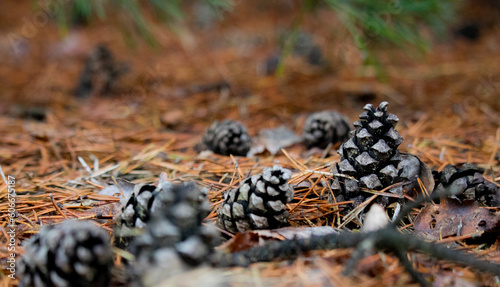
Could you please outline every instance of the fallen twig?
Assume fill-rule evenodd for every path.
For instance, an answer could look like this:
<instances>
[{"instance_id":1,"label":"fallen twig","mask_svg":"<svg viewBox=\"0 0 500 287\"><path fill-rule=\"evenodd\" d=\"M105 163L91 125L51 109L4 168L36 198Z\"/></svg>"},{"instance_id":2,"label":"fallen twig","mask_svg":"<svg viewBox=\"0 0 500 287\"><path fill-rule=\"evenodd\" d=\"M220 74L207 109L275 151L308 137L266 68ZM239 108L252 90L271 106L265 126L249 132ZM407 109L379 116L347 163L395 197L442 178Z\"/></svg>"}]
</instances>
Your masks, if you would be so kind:
<instances>
[{"instance_id":1,"label":"fallen twig","mask_svg":"<svg viewBox=\"0 0 500 287\"><path fill-rule=\"evenodd\" d=\"M278 241L270 242L262 246L253 248L243 251L230 254L222 253L216 253L212 259L212 264L219 267L242 266L247 266L252 263L266 261L270 261L277 258L290 259L297 257L301 253L314 250L332 249L341 248L360 248L363 242L372 241L374 250L389 252L395 254L416 282L422 285L429 284L423 279L422 275L411 268L411 264L401 258L406 258L406 252L413 251L425 253L437 259L450 261L468 266L479 271L496 275L500 275L500 265L477 259L473 256L458 250L450 249L442 245L424 241L413 236L407 235L399 232L391 225L370 233L353 233L349 232L337 234L331 234L320 236L315 236L305 239Z\"/></svg>"}]
</instances>

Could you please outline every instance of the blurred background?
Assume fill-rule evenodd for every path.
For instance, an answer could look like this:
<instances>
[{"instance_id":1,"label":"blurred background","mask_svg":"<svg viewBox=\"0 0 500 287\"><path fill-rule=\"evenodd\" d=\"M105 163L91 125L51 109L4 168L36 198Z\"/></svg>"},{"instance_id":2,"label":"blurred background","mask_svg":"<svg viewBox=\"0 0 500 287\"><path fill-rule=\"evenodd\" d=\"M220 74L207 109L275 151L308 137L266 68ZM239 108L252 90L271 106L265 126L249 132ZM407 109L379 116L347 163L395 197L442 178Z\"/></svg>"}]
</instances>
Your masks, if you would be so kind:
<instances>
[{"instance_id":1,"label":"blurred background","mask_svg":"<svg viewBox=\"0 0 500 287\"><path fill-rule=\"evenodd\" d=\"M198 134L213 120L227 118L240 120L248 126L251 133L261 128L285 125L299 133L307 113L324 109L339 109L354 121L365 103L377 104L384 99L390 102L390 111L400 117L406 145L431 144L437 138L446 138L490 153L498 145L500 118L500 4L493 0L445 1L397 1L344 0L270 1L208 0L204 1L68 0L25 1L3 0L0 5L0 107L4 128L13 134L25 131L25 140L82 136L82 140L93 143L107 142L115 130L146 131L151 129L162 132ZM149 140L146 132L141 139ZM2 157L8 161L9 153Z\"/></svg>"}]
</instances>

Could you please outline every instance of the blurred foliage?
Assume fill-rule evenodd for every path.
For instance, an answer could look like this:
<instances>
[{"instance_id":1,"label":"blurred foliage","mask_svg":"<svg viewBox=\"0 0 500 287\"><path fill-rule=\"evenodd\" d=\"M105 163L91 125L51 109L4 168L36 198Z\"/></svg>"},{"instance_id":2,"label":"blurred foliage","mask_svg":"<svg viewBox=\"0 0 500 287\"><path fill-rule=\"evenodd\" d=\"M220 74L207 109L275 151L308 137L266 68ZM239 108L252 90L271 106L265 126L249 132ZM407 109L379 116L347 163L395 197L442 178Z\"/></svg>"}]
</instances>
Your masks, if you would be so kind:
<instances>
[{"instance_id":1,"label":"blurred foliage","mask_svg":"<svg viewBox=\"0 0 500 287\"><path fill-rule=\"evenodd\" d=\"M362 0L324 0L328 7L336 12L337 16L351 35L356 46L363 54L365 64L379 66L378 61L374 53L377 47L385 46L389 43L403 49L410 49L415 48L421 51L426 51L430 44L429 37L425 37L422 32L426 31L442 37L448 26L455 18L457 11L461 4L462 0L398 0L384 1Z\"/></svg>"},{"instance_id":2,"label":"blurred foliage","mask_svg":"<svg viewBox=\"0 0 500 287\"><path fill-rule=\"evenodd\" d=\"M62 34L66 34L70 26L78 25L85 25L94 20L108 20L112 17L121 27L127 42L132 43L132 37L134 32L145 40L151 45L155 46L157 43L155 38L150 29L151 21L156 20L170 24L176 21L181 21L184 17L184 13L182 7L182 0L149 0L145 1L135 0L76 0L64 1L62 5L60 0L37 1L38 6L55 7L54 17L56 18ZM233 0L198 0L198 2L203 2L214 10L219 16L224 11L230 11L233 5ZM131 28L136 31L130 31Z\"/></svg>"},{"instance_id":3,"label":"blurred foliage","mask_svg":"<svg viewBox=\"0 0 500 287\"><path fill-rule=\"evenodd\" d=\"M305 15L312 13L319 9L330 9L334 11L341 22L349 32L356 46L363 54L365 64L379 66L375 51L381 46L384 47L388 44L398 47L425 51L429 46L429 37L425 37L421 31L431 32L435 34L443 33L448 25L454 18L462 0L383 0L379 1L371 0L298 0L294 3L301 7L292 28L293 31L283 48L283 59L290 52ZM167 23L180 21L184 18L183 3L202 3L209 6L220 16L223 11L231 11L234 4L232 0L195 0L191 1L173 0L71 0L55 14L63 33L72 25L87 23L95 18L103 20L112 15L119 20L120 25L125 25L123 31L129 40L132 35L130 28L131 24L137 34L151 44L155 46L156 41L154 36L151 32L149 21L157 20ZM59 3L59 0L47 0L48 2Z\"/></svg>"}]
</instances>

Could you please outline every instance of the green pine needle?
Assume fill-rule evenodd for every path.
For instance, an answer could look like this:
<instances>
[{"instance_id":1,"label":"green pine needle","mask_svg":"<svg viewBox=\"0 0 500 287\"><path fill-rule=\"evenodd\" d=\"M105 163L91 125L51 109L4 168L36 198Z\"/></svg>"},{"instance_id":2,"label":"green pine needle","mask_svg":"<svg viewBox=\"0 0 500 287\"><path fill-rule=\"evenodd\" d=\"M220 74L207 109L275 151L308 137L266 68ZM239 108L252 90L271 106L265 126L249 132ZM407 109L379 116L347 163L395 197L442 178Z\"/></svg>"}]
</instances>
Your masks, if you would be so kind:
<instances>
[{"instance_id":1,"label":"green pine needle","mask_svg":"<svg viewBox=\"0 0 500 287\"><path fill-rule=\"evenodd\" d=\"M436 34L444 33L448 25L453 19L461 0L387 0L383 1L367 0L302 0L302 8L291 30L297 32L301 26L304 15L318 9L330 9L334 11L341 22L350 34L354 43L362 53L366 64L380 67L376 55L376 47L391 45L399 48L426 51L430 43L421 32L423 27ZM70 25L79 21L89 22L95 19L105 19L110 15L122 15L118 19L130 19L138 35L154 46L158 44L150 29L150 25L145 14L153 15L162 22L169 23L182 20L184 16L182 5L182 0L73 0L66 4L54 15L62 33L66 34ZM197 0L203 1L215 10L221 20L225 11L231 11L234 4L232 0ZM290 50L297 33L292 33L284 46L284 50ZM126 37L130 40L134 33L122 27L127 33ZM282 62L277 72L282 73L283 67ZM57 5L62 5L56 0L48 0Z\"/></svg>"}]
</instances>

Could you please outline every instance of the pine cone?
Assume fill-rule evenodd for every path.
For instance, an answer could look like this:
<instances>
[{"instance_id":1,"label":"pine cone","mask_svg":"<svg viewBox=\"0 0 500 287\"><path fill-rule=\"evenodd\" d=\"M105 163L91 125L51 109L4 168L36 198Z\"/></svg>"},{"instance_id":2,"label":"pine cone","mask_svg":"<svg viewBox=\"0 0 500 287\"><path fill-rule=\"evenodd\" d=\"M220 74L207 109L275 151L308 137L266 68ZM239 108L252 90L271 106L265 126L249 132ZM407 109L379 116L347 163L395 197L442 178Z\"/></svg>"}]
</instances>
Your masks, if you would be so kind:
<instances>
[{"instance_id":1,"label":"pine cone","mask_svg":"<svg viewBox=\"0 0 500 287\"><path fill-rule=\"evenodd\" d=\"M86 97L93 93L104 94L110 93L116 88L119 78L125 74L128 70L128 66L123 63L116 62L112 53L105 45L97 45L94 49L86 61L84 68L80 75L80 79L75 92L76 97Z\"/></svg>"},{"instance_id":2,"label":"pine cone","mask_svg":"<svg viewBox=\"0 0 500 287\"><path fill-rule=\"evenodd\" d=\"M348 175L353 178L345 178L335 177L331 185L337 201L353 200L356 207L370 195L359 190L363 187L373 190L380 190L388 186L401 180L399 176L403 168L398 166L403 158L398 150L398 146L402 143L403 139L394 128L399 120L395 115L387 112L388 102L382 102L376 110L371 104L367 104L364 108L365 112L359 116L360 120L354 123L355 130L351 132L351 138L342 144L339 150L340 158L340 163L336 163L332 168L332 173ZM402 187L398 187L389 191L402 196L403 191ZM388 197L378 197L383 201L387 201ZM380 202L384 206L388 202Z\"/></svg>"},{"instance_id":3,"label":"pine cone","mask_svg":"<svg viewBox=\"0 0 500 287\"><path fill-rule=\"evenodd\" d=\"M215 153L223 155L230 155L245 156L251 148L251 139L247 132L247 128L240 123L230 120L226 120L220 123L216 121L206 130L202 138L202 141L204 145Z\"/></svg>"},{"instance_id":4,"label":"pine cone","mask_svg":"<svg viewBox=\"0 0 500 287\"><path fill-rule=\"evenodd\" d=\"M466 164L461 168L452 165L448 165L440 172L435 174L437 185L434 192L438 192L447 193L450 197L458 199L462 201L467 200L476 200L487 206L494 207L498 207L500 204L500 190L497 185L484 179L482 175L482 171L471 164Z\"/></svg>"},{"instance_id":5,"label":"pine cone","mask_svg":"<svg viewBox=\"0 0 500 287\"><path fill-rule=\"evenodd\" d=\"M130 250L136 255L136 261L133 267L133 273L140 278L140 285L151 286L171 275L181 272L205 262L216 244L220 234L212 224L202 225L203 219L210 213L210 206L207 200L199 200L203 193L194 185L174 185L158 194L158 199L161 203L159 210L153 214L153 218L147 225L146 232L135 239Z\"/></svg>"},{"instance_id":6,"label":"pine cone","mask_svg":"<svg viewBox=\"0 0 500 287\"><path fill-rule=\"evenodd\" d=\"M301 32L299 34L294 42L293 49L293 54L300 57L303 57L309 64L319 66L324 62L323 53L320 46L315 43L312 35L305 33Z\"/></svg>"},{"instance_id":7,"label":"pine cone","mask_svg":"<svg viewBox=\"0 0 500 287\"><path fill-rule=\"evenodd\" d=\"M152 218L154 213L161 212L164 204L161 200L161 193L171 192L169 190L175 187L175 185L169 181L164 181L160 180L158 187L151 185L136 185L133 192L126 201L122 202L121 212L114 218L117 223L117 226L115 234L117 238L117 245L122 248L128 248L130 242L130 238L137 234L133 229L144 229L146 225ZM197 188L194 182L187 182L182 184L189 189L197 189ZM198 200L205 199L202 193Z\"/></svg>"},{"instance_id":8,"label":"pine cone","mask_svg":"<svg viewBox=\"0 0 500 287\"><path fill-rule=\"evenodd\" d=\"M303 137L307 148L316 147L321 148L325 148L330 144L334 144L338 142L346 140L349 136L350 127L349 122L346 117L334 111L323 111L311 114L306 120L303 130Z\"/></svg>"},{"instance_id":9,"label":"pine cone","mask_svg":"<svg viewBox=\"0 0 500 287\"><path fill-rule=\"evenodd\" d=\"M263 173L252 176L243 180L238 188L230 190L224 197L224 202L218 207L218 225L222 228L232 233L241 232L252 229L270 229L277 228L287 223L288 213L284 205L293 199L294 189L287 183L291 176L291 171L276 165L274 167L264 169Z\"/></svg>"},{"instance_id":10,"label":"pine cone","mask_svg":"<svg viewBox=\"0 0 500 287\"><path fill-rule=\"evenodd\" d=\"M71 286L79 287L90 286L108 286L111 278L111 269L113 265L113 260L108 235L104 230L89 222L71 220L56 225L44 226L39 233L28 240L25 246L25 253L19 264L19 287L35 286L39 287L50 286L64 287Z\"/></svg>"}]
</instances>

